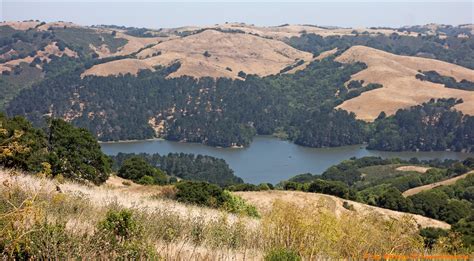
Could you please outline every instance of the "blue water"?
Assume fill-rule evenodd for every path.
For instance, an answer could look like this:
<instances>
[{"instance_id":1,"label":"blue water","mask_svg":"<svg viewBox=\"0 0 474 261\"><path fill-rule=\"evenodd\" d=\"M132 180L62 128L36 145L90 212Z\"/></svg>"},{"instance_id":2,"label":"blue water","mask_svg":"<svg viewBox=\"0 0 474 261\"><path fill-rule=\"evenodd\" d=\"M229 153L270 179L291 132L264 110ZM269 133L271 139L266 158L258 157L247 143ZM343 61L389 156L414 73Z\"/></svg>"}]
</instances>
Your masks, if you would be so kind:
<instances>
[{"instance_id":1,"label":"blue water","mask_svg":"<svg viewBox=\"0 0 474 261\"><path fill-rule=\"evenodd\" d=\"M102 149L106 154L114 155L120 152L129 153L158 153L162 155L178 152L208 155L224 159L234 171L235 175L243 178L245 182L257 184L263 182L277 183L295 175L305 173L319 174L331 166L352 157L374 156L389 157L398 157L404 159L415 157L422 159L446 158L463 160L468 157L474 157L474 154L454 152L392 152L370 151L361 146L348 146L333 148L310 148L296 145L290 142L267 136L257 136L249 147L241 149L231 148L217 148L195 143L183 143L161 140L152 140L116 143L101 143Z\"/></svg>"}]
</instances>

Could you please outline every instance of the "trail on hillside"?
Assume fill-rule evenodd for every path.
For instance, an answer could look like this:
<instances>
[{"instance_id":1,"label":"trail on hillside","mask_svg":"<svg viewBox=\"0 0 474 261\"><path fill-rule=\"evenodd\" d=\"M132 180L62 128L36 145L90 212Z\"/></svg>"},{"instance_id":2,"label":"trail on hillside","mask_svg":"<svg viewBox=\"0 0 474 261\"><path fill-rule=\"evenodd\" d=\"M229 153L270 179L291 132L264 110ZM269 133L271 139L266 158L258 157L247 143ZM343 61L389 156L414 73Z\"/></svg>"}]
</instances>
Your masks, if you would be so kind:
<instances>
[{"instance_id":1,"label":"trail on hillside","mask_svg":"<svg viewBox=\"0 0 474 261\"><path fill-rule=\"evenodd\" d=\"M474 171L470 171L470 172L445 180L425 185L416 187L405 191L401 194L405 197L411 196L419 193L423 191L430 190L437 187L441 186L445 186L454 184L458 180L466 178L469 174L474 174Z\"/></svg>"}]
</instances>

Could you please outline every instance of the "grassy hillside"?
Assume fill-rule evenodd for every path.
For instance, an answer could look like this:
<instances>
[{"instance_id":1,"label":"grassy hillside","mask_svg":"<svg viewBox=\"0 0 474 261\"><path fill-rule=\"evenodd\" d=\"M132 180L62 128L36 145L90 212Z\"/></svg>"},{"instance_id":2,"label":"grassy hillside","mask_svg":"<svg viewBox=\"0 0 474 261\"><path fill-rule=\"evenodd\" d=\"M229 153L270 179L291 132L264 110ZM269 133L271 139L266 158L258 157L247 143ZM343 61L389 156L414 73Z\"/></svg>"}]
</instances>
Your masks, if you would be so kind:
<instances>
[{"instance_id":1,"label":"grassy hillside","mask_svg":"<svg viewBox=\"0 0 474 261\"><path fill-rule=\"evenodd\" d=\"M416 222L419 218L388 211L380 212L359 205L353 210L340 209L337 215L321 200L310 195L303 201L295 201L298 195L288 195L273 202L266 196L281 192L239 193L250 201L267 202L260 219L237 216L217 210L179 203L165 198L166 187L144 186L131 183L124 185L124 180L113 178L100 187L90 186L21 174L8 170L1 170L0 177L2 185L0 219L3 228L0 233L0 250L5 257L30 258L112 258L116 257L182 259L239 259L248 258L260 260L280 252L293 253L304 258L360 258L368 251L375 253L394 253L403 254L424 253L422 237L417 233ZM445 242L428 251L432 253L447 253L450 242ZM448 226L442 222L426 220L426 225ZM382 238L389 240L376 240Z\"/></svg>"},{"instance_id":2,"label":"grassy hillside","mask_svg":"<svg viewBox=\"0 0 474 261\"><path fill-rule=\"evenodd\" d=\"M366 84L371 83L378 83L383 85L383 88L378 89L366 92L358 97L348 100L341 104L339 108L354 112L357 116L357 118L372 121L383 111L388 115L394 114L398 109L405 108L426 102L433 98L452 98L463 99L464 103L456 105L455 108L466 114L474 115L474 109L471 105L474 100L474 92L470 91L448 88L443 85L434 83L427 81L420 81L416 76L419 71L435 71L444 76L455 78L458 82L464 80L470 82L474 82L474 70L432 59L418 57L400 56L363 46L352 46L335 60L346 63L361 62L367 64L368 68L352 76L351 80L362 81Z\"/></svg>"},{"instance_id":3,"label":"grassy hillside","mask_svg":"<svg viewBox=\"0 0 474 261\"><path fill-rule=\"evenodd\" d=\"M298 190L308 192L329 194L378 207L423 215L423 216L442 220L452 225L453 229L462 236L462 240L465 246L471 249L473 245L472 230L472 218L474 214L474 202L471 194L474 181L472 157L461 162L452 160L438 161L440 160L420 161L414 159L407 161L396 159L385 159L374 157L365 157L360 159L352 158L329 168L321 175L301 174L279 184L284 190ZM345 203L345 208L355 208L349 207L349 203Z\"/></svg>"}]
</instances>

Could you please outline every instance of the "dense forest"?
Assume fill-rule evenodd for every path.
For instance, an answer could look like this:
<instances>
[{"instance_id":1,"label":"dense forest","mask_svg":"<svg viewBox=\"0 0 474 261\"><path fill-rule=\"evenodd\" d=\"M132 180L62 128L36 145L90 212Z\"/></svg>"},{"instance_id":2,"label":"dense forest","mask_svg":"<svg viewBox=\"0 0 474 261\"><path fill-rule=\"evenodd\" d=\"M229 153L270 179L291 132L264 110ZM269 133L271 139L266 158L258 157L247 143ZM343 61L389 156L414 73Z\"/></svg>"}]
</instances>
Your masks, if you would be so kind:
<instances>
[{"instance_id":1,"label":"dense forest","mask_svg":"<svg viewBox=\"0 0 474 261\"><path fill-rule=\"evenodd\" d=\"M136 77L129 75L114 77L88 77L80 79L80 72L66 73L50 78L27 90L21 92L9 105L7 112L11 115L24 115L37 124L41 124L43 115L49 113L52 105L54 117L69 117L74 125L87 128L102 140L141 139L154 137L155 133L149 124L149 119L154 117L155 122L163 121L164 127L162 135L165 139L193 142L200 142L213 146L244 146L249 144L255 134L271 134L281 131L285 136L299 144L318 147L357 144L365 140L364 124L355 119L355 114L332 109L354 92L360 93L361 88L375 88L371 86L347 89L344 85L351 75L365 68L364 64L343 65L331 59L327 59L319 62L313 62L305 69L294 74L284 74L262 78L248 74L245 81L220 78L216 80L209 78L196 79L189 77L170 79L164 77L173 71L166 67L155 72L143 71ZM319 128L311 128L317 123ZM88 105L81 107L81 102Z\"/></svg>"},{"instance_id":2,"label":"dense forest","mask_svg":"<svg viewBox=\"0 0 474 261\"><path fill-rule=\"evenodd\" d=\"M469 158L463 161L449 160L438 160L420 161L415 158L407 161L398 159L384 159L377 157L365 157L360 159L354 158L342 162L327 169L322 175L302 174L281 183L277 186L287 190L297 190L334 195L345 199L358 201L363 203L404 212L410 212L445 221L453 225L453 230L462 234L462 240L466 246L473 246L474 242L473 232L474 204L473 192L474 184L474 174L471 174L452 185L442 186L406 197L401 193L411 188L429 184L464 174L474 169L474 158ZM426 174L415 171L404 171L397 169L402 166L414 166L412 165L427 167Z\"/></svg>"},{"instance_id":3,"label":"dense forest","mask_svg":"<svg viewBox=\"0 0 474 261\"><path fill-rule=\"evenodd\" d=\"M370 138L368 148L371 149L395 151L413 150L430 151L439 150L472 151L474 147L474 116L464 115L460 112L452 109L453 106L462 101L453 99L441 99L437 100L432 100L427 103L407 109L398 110L395 115L387 117L383 113L375 120L373 133Z\"/></svg>"},{"instance_id":4,"label":"dense forest","mask_svg":"<svg viewBox=\"0 0 474 261\"><path fill-rule=\"evenodd\" d=\"M113 162L112 166L114 170L120 170L123 166L125 161L135 158L138 158L143 160L150 165L163 171L168 175L176 178L193 181L204 181L222 186L244 183L242 179L234 175L233 171L223 159L220 159L209 156L189 154L179 153L171 153L167 155L151 154L142 153L138 154L132 154L120 153L115 156L111 156Z\"/></svg>"}]
</instances>

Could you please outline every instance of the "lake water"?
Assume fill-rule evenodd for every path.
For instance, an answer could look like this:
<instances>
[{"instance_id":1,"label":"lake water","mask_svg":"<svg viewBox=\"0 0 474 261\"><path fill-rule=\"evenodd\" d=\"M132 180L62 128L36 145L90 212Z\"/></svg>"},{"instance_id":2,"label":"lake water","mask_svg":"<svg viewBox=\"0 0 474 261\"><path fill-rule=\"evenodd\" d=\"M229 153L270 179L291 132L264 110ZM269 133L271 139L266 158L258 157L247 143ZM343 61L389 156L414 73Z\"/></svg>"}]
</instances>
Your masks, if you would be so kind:
<instances>
[{"instance_id":1,"label":"lake water","mask_svg":"<svg viewBox=\"0 0 474 261\"><path fill-rule=\"evenodd\" d=\"M231 148L217 148L195 143L183 143L161 140L151 140L114 143L101 143L102 149L107 155L114 155L120 152L129 153L158 153L162 155L178 152L200 154L223 158L230 166L236 175L242 178L245 182L257 184L263 182L277 183L296 175L304 173L320 174L329 167L352 157L374 156L389 157L398 157L404 159L415 157L422 159L446 158L463 160L468 157L474 157L474 154L451 152L387 152L366 150L362 145L331 148L310 148L296 145L290 142L267 136L257 136L249 147L241 149Z\"/></svg>"}]
</instances>

